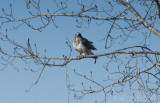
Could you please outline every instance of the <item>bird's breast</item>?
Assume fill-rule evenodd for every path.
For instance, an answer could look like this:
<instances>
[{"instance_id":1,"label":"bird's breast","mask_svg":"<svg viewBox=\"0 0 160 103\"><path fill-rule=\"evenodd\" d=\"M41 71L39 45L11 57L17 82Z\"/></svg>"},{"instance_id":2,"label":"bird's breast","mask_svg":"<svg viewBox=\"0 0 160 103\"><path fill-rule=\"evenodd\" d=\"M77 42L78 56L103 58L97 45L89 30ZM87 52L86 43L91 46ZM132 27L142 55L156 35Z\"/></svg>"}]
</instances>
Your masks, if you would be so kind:
<instances>
[{"instance_id":1,"label":"bird's breast","mask_svg":"<svg viewBox=\"0 0 160 103\"><path fill-rule=\"evenodd\" d=\"M86 51L86 47L80 42L78 46L77 45L77 49L81 51L82 52Z\"/></svg>"},{"instance_id":2,"label":"bird's breast","mask_svg":"<svg viewBox=\"0 0 160 103\"><path fill-rule=\"evenodd\" d=\"M81 42L78 44L73 43L73 46L77 51L81 52L83 52L87 49L86 48Z\"/></svg>"}]
</instances>

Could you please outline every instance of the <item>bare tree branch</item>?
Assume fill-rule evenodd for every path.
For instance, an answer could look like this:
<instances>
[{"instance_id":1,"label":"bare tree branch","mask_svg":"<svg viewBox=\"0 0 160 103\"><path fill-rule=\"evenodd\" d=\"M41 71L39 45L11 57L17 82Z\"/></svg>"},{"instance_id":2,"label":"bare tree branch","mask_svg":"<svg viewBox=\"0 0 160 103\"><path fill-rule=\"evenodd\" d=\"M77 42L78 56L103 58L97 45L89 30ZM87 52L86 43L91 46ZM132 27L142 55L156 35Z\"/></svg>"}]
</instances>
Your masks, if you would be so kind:
<instances>
[{"instance_id":1,"label":"bare tree branch","mask_svg":"<svg viewBox=\"0 0 160 103\"><path fill-rule=\"evenodd\" d=\"M140 0L136 1L132 0L103 0L100 2L93 0L90 1L78 0L74 3L75 8L71 5L73 1L65 0L52 0L52 7L44 8L42 4L41 5L42 0L24 0L24 8L26 11L26 16L17 15L15 10L16 6L10 4L8 8L1 8L2 10L0 17L0 29L1 27L0 40L1 44L0 49L1 58L0 67L1 67L0 71L4 70L9 66L11 66L17 70L15 65L17 62L15 61L21 61L25 64L25 70L31 70L31 72L40 72L38 77L36 81L25 91L29 91L32 87L38 83L45 68L50 67L65 67L66 71L66 84L68 92L68 103L70 98L69 97L73 95L76 100L83 99L86 95L95 94L99 94L104 96L101 101L95 101L95 103L107 103L108 98L106 97L109 95L113 95L120 94L129 90L130 91L129 95L131 95L133 102L137 102L136 99L137 95L141 94L146 98L142 102L151 103L158 103L160 96L160 53L158 47L152 44L154 38L153 34L160 37L160 33L159 29L158 29L160 25L159 21L158 16L160 17L160 5L158 0ZM107 27L104 29L105 33L103 39L98 42L102 44L104 40L105 42L103 53L100 49L98 54L92 55L80 56L72 57L72 44L70 43L70 39L66 38L66 45L69 49L68 50L69 52L61 56L53 57L46 55L46 48L42 53L38 50L42 48L37 48L37 44L32 44L32 39L28 38L24 43L26 44L21 44L12 39L8 33L8 31L17 30L23 26L27 27L31 30L41 32L51 24L52 24L55 29L59 27L59 21L56 19L60 17L64 19L68 17L72 18L77 28L88 28L95 23L97 27L103 25ZM103 63L103 69L99 68L97 69L106 75L99 74L92 69L89 74L79 71L74 68L73 72L71 70L68 64L72 64L73 60L79 62L79 60L85 59L98 58L99 64ZM5 49L2 43L7 43L11 46L10 50ZM40 70L36 68L31 69L30 64L37 66L41 66ZM76 79L76 83L72 85L72 79ZM74 78L69 78L72 76L69 72L74 73ZM156 100L151 98L156 95ZM134 43L130 45L130 40ZM102 57L104 61L100 61ZM6 30L5 34L2 32ZM91 68L87 68L86 71ZM65 21L68 23L68 20ZM77 83L81 83L80 85ZM98 64L94 65L97 66Z\"/></svg>"},{"instance_id":2,"label":"bare tree branch","mask_svg":"<svg viewBox=\"0 0 160 103\"><path fill-rule=\"evenodd\" d=\"M141 23L152 32L159 37L160 37L160 31L159 31L153 27L143 19L140 15L130 4L131 3L127 3L122 0L118 0L121 4L127 7L137 18L140 23Z\"/></svg>"}]
</instances>

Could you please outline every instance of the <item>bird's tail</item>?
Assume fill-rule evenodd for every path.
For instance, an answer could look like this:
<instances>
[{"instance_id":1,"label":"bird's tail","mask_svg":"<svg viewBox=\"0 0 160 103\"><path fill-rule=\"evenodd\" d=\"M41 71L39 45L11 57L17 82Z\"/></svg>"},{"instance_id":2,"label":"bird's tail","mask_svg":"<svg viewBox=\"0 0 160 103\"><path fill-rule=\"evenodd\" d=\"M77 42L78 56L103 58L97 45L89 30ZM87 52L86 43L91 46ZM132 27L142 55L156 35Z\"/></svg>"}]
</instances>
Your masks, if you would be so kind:
<instances>
[{"instance_id":1,"label":"bird's tail","mask_svg":"<svg viewBox=\"0 0 160 103\"><path fill-rule=\"evenodd\" d=\"M87 55L93 55L95 54L91 51L89 51ZM94 60L94 64L96 64L97 58L99 57L94 57L95 61Z\"/></svg>"},{"instance_id":2,"label":"bird's tail","mask_svg":"<svg viewBox=\"0 0 160 103\"><path fill-rule=\"evenodd\" d=\"M97 57L93 58L95 59L94 65L95 63L96 65Z\"/></svg>"}]
</instances>

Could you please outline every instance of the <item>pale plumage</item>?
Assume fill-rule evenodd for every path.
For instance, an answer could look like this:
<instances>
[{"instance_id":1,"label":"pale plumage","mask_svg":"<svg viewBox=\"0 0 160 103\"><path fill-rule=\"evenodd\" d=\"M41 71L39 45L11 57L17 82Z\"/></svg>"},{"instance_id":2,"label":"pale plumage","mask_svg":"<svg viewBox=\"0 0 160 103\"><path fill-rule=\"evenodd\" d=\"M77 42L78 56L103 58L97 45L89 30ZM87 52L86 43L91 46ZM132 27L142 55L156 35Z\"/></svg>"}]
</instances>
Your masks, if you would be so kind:
<instances>
[{"instance_id":1,"label":"pale plumage","mask_svg":"<svg viewBox=\"0 0 160 103\"><path fill-rule=\"evenodd\" d=\"M92 51L90 50L95 50L97 49L93 46L93 42L90 41L85 38L84 39L80 33L76 33L74 38L73 45L73 46L75 49L79 54L79 56L92 55L94 55ZM96 62L96 57L95 59L95 64Z\"/></svg>"}]
</instances>

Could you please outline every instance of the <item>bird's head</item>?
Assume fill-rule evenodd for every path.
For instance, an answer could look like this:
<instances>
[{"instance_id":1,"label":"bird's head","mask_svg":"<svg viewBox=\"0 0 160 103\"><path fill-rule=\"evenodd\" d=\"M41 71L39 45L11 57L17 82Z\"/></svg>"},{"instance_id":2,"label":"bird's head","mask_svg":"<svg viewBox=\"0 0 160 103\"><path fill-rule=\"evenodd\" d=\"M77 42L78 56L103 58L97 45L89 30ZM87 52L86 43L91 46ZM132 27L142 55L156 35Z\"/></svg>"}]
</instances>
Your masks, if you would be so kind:
<instances>
[{"instance_id":1,"label":"bird's head","mask_svg":"<svg viewBox=\"0 0 160 103\"><path fill-rule=\"evenodd\" d=\"M75 35L75 37L78 37L82 38L82 37L81 33L77 32Z\"/></svg>"}]
</instances>

